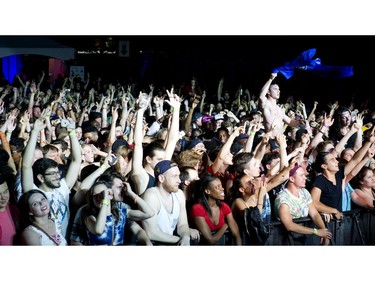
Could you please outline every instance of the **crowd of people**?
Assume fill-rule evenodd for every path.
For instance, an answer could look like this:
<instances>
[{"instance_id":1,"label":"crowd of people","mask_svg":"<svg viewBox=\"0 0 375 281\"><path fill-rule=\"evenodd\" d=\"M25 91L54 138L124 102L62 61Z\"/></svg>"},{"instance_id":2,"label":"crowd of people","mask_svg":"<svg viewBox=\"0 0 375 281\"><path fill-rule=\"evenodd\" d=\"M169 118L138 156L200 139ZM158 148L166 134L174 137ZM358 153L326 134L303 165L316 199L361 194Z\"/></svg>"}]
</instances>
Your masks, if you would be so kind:
<instances>
[{"instance_id":1,"label":"crowd of people","mask_svg":"<svg viewBox=\"0 0 375 281\"><path fill-rule=\"evenodd\" d=\"M60 82L45 78L45 73L31 80L17 75L14 81L5 81L0 87L1 140L0 157L0 245L221 245L253 245L258 243L249 230L246 218L249 210L256 211L262 222L281 221L287 231L319 237L321 245L329 245L333 233L326 227L329 221L343 219L343 213L354 208L375 209L375 136L373 122L375 111L333 101L328 106L315 103L312 109L307 108L302 100L280 103L280 90L277 80L278 73L273 72L256 95L251 96L249 91L226 89L224 79L218 81L217 93L209 93L200 88L195 76L187 85L164 87L157 91L152 83L147 88L92 77L88 74L84 82L80 77L68 77ZM314 224L312 228L297 224L292 219L310 217Z\"/></svg>"}]
</instances>

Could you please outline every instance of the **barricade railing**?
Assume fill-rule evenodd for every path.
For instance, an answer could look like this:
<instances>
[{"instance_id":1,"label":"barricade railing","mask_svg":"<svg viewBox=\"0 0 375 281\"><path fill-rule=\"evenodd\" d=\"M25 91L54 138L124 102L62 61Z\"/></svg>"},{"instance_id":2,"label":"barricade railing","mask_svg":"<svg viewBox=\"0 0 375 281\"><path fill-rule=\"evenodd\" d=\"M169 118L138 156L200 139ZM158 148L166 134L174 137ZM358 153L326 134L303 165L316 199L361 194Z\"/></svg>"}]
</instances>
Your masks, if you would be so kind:
<instances>
[{"instance_id":1,"label":"barricade railing","mask_svg":"<svg viewBox=\"0 0 375 281\"><path fill-rule=\"evenodd\" d=\"M331 245L365 245L375 245L375 212L373 211L362 209L357 209L345 212L342 220L332 220L325 224L332 234ZM320 237L313 235L305 235L287 231L286 229L280 221L272 221L269 225L270 234L266 244L267 246L278 245L320 245ZM309 218L294 219L293 221L304 226L313 228L316 227L311 219ZM233 245L233 240L230 231L225 232L225 245Z\"/></svg>"},{"instance_id":2,"label":"barricade railing","mask_svg":"<svg viewBox=\"0 0 375 281\"><path fill-rule=\"evenodd\" d=\"M326 224L327 228L331 231L332 235L331 244L334 245L375 245L375 212L367 210L359 209L345 212L342 220L332 220ZM288 232L280 221L272 221L270 227L270 235L267 245L320 245L320 237L312 235L306 235ZM309 227L316 227L310 218L303 218L301 219L294 219L293 222Z\"/></svg>"}]
</instances>

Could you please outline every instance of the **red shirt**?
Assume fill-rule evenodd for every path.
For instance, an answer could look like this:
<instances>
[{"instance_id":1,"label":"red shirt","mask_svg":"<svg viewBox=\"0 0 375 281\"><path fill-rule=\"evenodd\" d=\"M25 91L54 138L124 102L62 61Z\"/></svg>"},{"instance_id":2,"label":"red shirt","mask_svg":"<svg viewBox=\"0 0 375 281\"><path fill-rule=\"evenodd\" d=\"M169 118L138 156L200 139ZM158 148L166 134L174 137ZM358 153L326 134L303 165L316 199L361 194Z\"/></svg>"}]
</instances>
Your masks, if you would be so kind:
<instances>
[{"instance_id":1,"label":"red shirt","mask_svg":"<svg viewBox=\"0 0 375 281\"><path fill-rule=\"evenodd\" d=\"M226 216L231 213L231 209L230 208L225 202L221 202L222 206L220 209L220 215L218 224L216 225L212 222L210 218L208 213L200 203L194 204L192 207L192 216L194 217L199 216L204 218L211 231L216 231L218 230L224 225Z\"/></svg>"},{"instance_id":2,"label":"red shirt","mask_svg":"<svg viewBox=\"0 0 375 281\"><path fill-rule=\"evenodd\" d=\"M4 212L0 212L0 245L13 245L13 238L16 234L16 230L14 222L12 216L10 208L11 208L9 204L8 204L5 211Z\"/></svg>"}]
</instances>

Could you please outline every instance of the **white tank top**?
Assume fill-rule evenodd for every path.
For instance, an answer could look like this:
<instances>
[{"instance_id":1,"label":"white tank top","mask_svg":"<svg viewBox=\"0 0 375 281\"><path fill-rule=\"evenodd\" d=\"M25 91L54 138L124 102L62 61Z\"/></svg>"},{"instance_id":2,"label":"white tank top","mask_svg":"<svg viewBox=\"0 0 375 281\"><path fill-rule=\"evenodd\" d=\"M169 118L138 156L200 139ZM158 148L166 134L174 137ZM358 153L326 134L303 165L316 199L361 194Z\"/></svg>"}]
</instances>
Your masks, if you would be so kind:
<instances>
[{"instance_id":1,"label":"white tank top","mask_svg":"<svg viewBox=\"0 0 375 281\"><path fill-rule=\"evenodd\" d=\"M159 211L157 215L158 225L161 231L170 235L173 235L173 233L177 225L179 219L180 211L180 207L179 202L175 193L172 193L172 213L169 213L165 208L163 204L161 196L158 189L154 188L155 191L159 199L160 205L161 206Z\"/></svg>"},{"instance_id":2,"label":"white tank top","mask_svg":"<svg viewBox=\"0 0 375 281\"><path fill-rule=\"evenodd\" d=\"M51 240L52 239L45 234L45 233L34 226L33 225L29 225L27 228L31 229L35 232L39 234L40 236L41 245L44 246L58 246ZM59 243L58 247L59 246L66 246L67 244L67 242L65 238L61 233L56 223L55 222L56 230L56 235L57 236L53 237L57 243Z\"/></svg>"}]
</instances>

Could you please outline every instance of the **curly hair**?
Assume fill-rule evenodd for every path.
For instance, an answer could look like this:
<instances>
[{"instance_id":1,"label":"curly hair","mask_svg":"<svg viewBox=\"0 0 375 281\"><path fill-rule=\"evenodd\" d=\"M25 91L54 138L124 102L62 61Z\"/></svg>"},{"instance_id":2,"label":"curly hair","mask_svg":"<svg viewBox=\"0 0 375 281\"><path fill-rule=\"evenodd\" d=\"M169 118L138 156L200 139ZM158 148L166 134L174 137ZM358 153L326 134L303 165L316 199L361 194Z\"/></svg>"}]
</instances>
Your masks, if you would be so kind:
<instances>
[{"instance_id":1,"label":"curly hair","mask_svg":"<svg viewBox=\"0 0 375 281\"><path fill-rule=\"evenodd\" d=\"M181 167L197 167L198 164L200 160L201 156L197 151L193 150L186 150L179 153L177 161L178 166Z\"/></svg>"}]
</instances>

